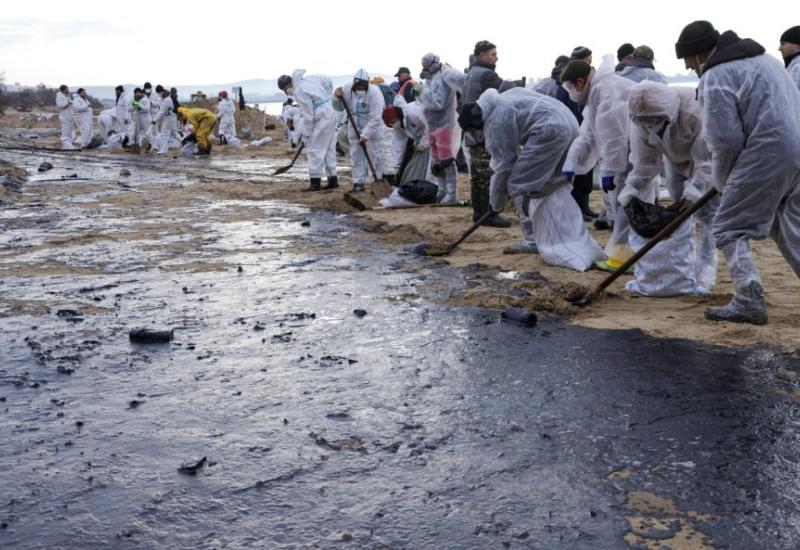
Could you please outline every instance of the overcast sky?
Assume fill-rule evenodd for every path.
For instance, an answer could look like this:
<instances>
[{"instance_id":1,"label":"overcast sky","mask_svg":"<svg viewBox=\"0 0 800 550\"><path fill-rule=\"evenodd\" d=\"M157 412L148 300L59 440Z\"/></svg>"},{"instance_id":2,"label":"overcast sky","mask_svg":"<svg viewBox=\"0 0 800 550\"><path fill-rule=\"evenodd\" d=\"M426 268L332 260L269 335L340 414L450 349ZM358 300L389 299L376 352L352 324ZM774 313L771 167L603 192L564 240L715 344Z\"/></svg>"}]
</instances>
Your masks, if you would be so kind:
<instances>
[{"instance_id":1,"label":"overcast sky","mask_svg":"<svg viewBox=\"0 0 800 550\"><path fill-rule=\"evenodd\" d=\"M475 42L486 38L499 46L498 72L505 78L548 76L555 57L581 44L595 51L595 64L599 63L598 54L615 52L620 43L647 44L656 51L656 68L669 75L686 72L681 61L675 59L674 44L683 26L696 19L708 19L721 31L729 29L756 40L775 56L781 32L800 23L800 10L796 1L761 1L742 8L737 3L698 0L561 2L528 2L500 0L445 2L344 2L314 0L273 2L226 1L206 4L181 1L103 1L49 2L31 0L3 3L0 24L0 66L7 83L37 84L102 85L149 80L167 85L221 83L254 78L274 78L301 66L313 73L350 74L362 66L372 73L393 74L399 65L407 65L418 75L421 55L432 50L453 66L464 68Z\"/></svg>"}]
</instances>

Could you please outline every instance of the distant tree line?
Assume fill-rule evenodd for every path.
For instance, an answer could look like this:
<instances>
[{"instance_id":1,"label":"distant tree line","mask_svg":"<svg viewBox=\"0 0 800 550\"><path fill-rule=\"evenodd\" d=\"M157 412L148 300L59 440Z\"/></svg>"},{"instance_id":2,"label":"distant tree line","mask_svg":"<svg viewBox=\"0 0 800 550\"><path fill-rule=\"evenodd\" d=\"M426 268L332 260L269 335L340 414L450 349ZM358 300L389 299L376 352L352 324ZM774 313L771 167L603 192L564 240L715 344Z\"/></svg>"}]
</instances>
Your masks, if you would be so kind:
<instances>
[{"instance_id":1,"label":"distant tree line","mask_svg":"<svg viewBox=\"0 0 800 550\"><path fill-rule=\"evenodd\" d=\"M0 78L0 114L10 107L12 109L17 107L30 108L36 108L51 107L55 105L55 98L58 91L56 88L49 87L42 83L34 87L28 87L22 88L17 91L9 91ZM87 98L93 108L103 108L103 104L97 99L87 94ZM77 89L70 89L71 94L77 93Z\"/></svg>"}]
</instances>

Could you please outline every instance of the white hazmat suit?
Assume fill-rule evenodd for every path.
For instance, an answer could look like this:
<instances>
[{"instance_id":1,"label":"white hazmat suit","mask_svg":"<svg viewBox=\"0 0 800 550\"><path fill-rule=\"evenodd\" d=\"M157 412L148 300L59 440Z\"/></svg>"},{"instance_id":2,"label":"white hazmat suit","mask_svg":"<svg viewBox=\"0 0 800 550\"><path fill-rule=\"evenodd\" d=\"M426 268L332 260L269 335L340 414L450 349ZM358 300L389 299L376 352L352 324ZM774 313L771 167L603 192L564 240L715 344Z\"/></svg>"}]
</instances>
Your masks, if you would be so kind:
<instances>
[{"instance_id":1,"label":"white hazmat suit","mask_svg":"<svg viewBox=\"0 0 800 550\"><path fill-rule=\"evenodd\" d=\"M227 97L220 100L217 106L217 115L219 119L219 128L218 132L220 137L224 137L226 141L236 137L235 116L235 105L233 101Z\"/></svg>"},{"instance_id":2,"label":"white hazmat suit","mask_svg":"<svg viewBox=\"0 0 800 550\"><path fill-rule=\"evenodd\" d=\"M173 101L171 97L167 96L166 98L161 98L158 111L153 120L157 126L160 122L159 136L156 140L156 146L160 155L167 155L170 147L180 147L180 141L177 137L177 117L175 113Z\"/></svg>"},{"instance_id":3,"label":"white hazmat suit","mask_svg":"<svg viewBox=\"0 0 800 550\"><path fill-rule=\"evenodd\" d=\"M353 119L361 137L366 143L366 148L378 179L382 177L383 144L384 138L384 125L382 121L382 114L385 104L382 92L377 85L369 84L366 91L353 91L353 81L342 86L344 94L342 98L334 98L334 109L339 110L345 110L341 101L345 101L351 112ZM349 150L352 166L352 178L354 184L363 184L368 182L372 177L367 159L352 124L348 125ZM354 76L354 79L369 81L370 75L361 68Z\"/></svg>"},{"instance_id":4,"label":"white hazmat suit","mask_svg":"<svg viewBox=\"0 0 800 550\"><path fill-rule=\"evenodd\" d=\"M425 87L418 101L422 104L428 124L432 161L432 172L433 178L439 189L437 197L438 202L449 204L457 203L457 169L455 161L461 139L461 133L457 121L457 93L463 90L466 78L463 72L440 62L438 56L430 53L423 57L424 62L432 61L426 81Z\"/></svg>"},{"instance_id":5,"label":"white hazmat suit","mask_svg":"<svg viewBox=\"0 0 800 550\"><path fill-rule=\"evenodd\" d=\"M790 77L797 87L800 89L800 55L796 55L789 64L787 68L788 73Z\"/></svg>"},{"instance_id":6,"label":"white hazmat suit","mask_svg":"<svg viewBox=\"0 0 800 550\"><path fill-rule=\"evenodd\" d=\"M73 113L71 109L71 101L67 94L59 91L56 96L56 104L58 111L58 115L60 126L60 137L62 149L69 150L74 149L73 140L73 134L74 120Z\"/></svg>"},{"instance_id":7,"label":"white hazmat suit","mask_svg":"<svg viewBox=\"0 0 800 550\"><path fill-rule=\"evenodd\" d=\"M657 185L662 159L667 158L670 193L675 202L683 198L694 202L711 188L711 159L705 140L702 135L702 111L693 89L681 87L669 87L655 82L645 81L633 87L629 100L629 112L632 120L630 140L632 170L628 176L625 187L617 199L624 208L633 196L645 202L654 203L658 192ZM720 198L714 198L697 212L700 223L700 238L694 275L699 285L708 290L712 289L716 281L717 256L712 233L713 220Z\"/></svg>"},{"instance_id":8,"label":"white hazmat suit","mask_svg":"<svg viewBox=\"0 0 800 550\"><path fill-rule=\"evenodd\" d=\"M578 136L570 147L563 171L578 174L586 174L599 163L601 179L613 177L616 188L608 192L609 206L614 209L614 228L605 250L610 267L618 267L632 255L628 242L629 222L617 198L624 188L628 170L629 142L629 127L628 98L634 83L614 73L611 67L604 71L600 70L588 79L588 92L584 91L584 119ZM563 86L570 92L570 83L564 82Z\"/></svg>"},{"instance_id":9,"label":"white hazmat suit","mask_svg":"<svg viewBox=\"0 0 800 550\"><path fill-rule=\"evenodd\" d=\"M305 70L301 69L292 72L292 95L297 104L301 114L299 129L301 139L305 146L309 169L309 178L336 177L336 156L335 145L337 117L331 102L333 91L333 85L328 77L316 75L305 76Z\"/></svg>"},{"instance_id":10,"label":"white hazmat suit","mask_svg":"<svg viewBox=\"0 0 800 550\"><path fill-rule=\"evenodd\" d=\"M582 220L580 209L570 195L570 182L561 175L563 161L570 145L578 134L578 124L570 110L556 99L524 88L515 88L501 94L495 89L486 90L479 98L478 104L483 114L485 146L491 157L490 205L495 212L502 211L509 195L516 200L522 199L523 209L530 219L532 236L545 263L583 271L591 267L595 261L603 258L603 251L590 236Z\"/></svg>"},{"instance_id":11,"label":"white hazmat suit","mask_svg":"<svg viewBox=\"0 0 800 550\"><path fill-rule=\"evenodd\" d=\"M703 131L712 157L712 181L722 195L714 222L714 235L717 247L723 251L736 291L730 304L722 308L710 308L705 312L708 318L764 324L767 319L761 284L752 256L749 240L772 237L796 274L800 277L800 92L780 62L764 53L764 48L749 39L741 40L730 30L720 36L715 53L707 61L701 76L698 92L703 111Z\"/></svg>"},{"instance_id":12,"label":"white hazmat suit","mask_svg":"<svg viewBox=\"0 0 800 550\"><path fill-rule=\"evenodd\" d=\"M76 115L81 134L80 139L80 143L82 147L88 146L92 139L93 125L93 114L92 109L88 101L78 94L73 95L73 110Z\"/></svg>"}]
</instances>

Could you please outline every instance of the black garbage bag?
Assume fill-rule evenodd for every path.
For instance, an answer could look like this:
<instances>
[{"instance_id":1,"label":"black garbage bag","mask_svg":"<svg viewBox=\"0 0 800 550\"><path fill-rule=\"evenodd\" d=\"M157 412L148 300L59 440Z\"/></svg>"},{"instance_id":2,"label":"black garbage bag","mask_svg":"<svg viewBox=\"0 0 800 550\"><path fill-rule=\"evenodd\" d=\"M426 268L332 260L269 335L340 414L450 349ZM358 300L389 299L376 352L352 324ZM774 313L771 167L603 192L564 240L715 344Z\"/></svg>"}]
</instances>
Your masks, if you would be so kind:
<instances>
[{"instance_id":1,"label":"black garbage bag","mask_svg":"<svg viewBox=\"0 0 800 550\"><path fill-rule=\"evenodd\" d=\"M435 204L438 191L438 187L434 183L424 180L414 180L402 183L398 189L398 194L402 197L417 204Z\"/></svg>"},{"instance_id":2,"label":"black garbage bag","mask_svg":"<svg viewBox=\"0 0 800 550\"><path fill-rule=\"evenodd\" d=\"M666 208L656 204L651 204L634 197L625 209L627 215L632 229L638 234L646 238L654 238L661 230L678 217L685 208L686 202L682 200L673 204Z\"/></svg>"}]
</instances>

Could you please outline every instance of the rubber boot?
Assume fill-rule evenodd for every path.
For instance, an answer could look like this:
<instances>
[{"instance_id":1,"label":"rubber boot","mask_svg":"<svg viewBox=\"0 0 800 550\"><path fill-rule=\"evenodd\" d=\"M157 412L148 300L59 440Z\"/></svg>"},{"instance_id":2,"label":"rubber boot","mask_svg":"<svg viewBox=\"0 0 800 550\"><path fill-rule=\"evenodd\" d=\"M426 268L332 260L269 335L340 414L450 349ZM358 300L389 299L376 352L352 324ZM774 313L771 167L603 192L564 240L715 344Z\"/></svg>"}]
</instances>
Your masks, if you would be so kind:
<instances>
[{"instance_id":1,"label":"rubber boot","mask_svg":"<svg viewBox=\"0 0 800 550\"><path fill-rule=\"evenodd\" d=\"M447 204L449 205L456 204L457 200L457 169L454 162L445 168L444 183L445 193L441 201L442 204Z\"/></svg>"},{"instance_id":2,"label":"rubber boot","mask_svg":"<svg viewBox=\"0 0 800 550\"><path fill-rule=\"evenodd\" d=\"M764 325L768 323L768 318L762 285L757 281L750 281L749 285L741 289L737 288L731 301L728 305L720 307L710 307L706 309L705 314L706 319L717 321L725 321L739 323L747 323L757 325Z\"/></svg>"},{"instance_id":3,"label":"rubber boot","mask_svg":"<svg viewBox=\"0 0 800 550\"><path fill-rule=\"evenodd\" d=\"M705 317L710 320L765 325L768 321L762 286L752 257L752 253L749 242L746 238L741 238L721 248L724 255L734 284L735 292L731 301L727 306L706 308Z\"/></svg>"},{"instance_id":4,"label":"rubber boot","mask_svg":"<svg viewBox=\"0 0 800 550\"><path fill-rule=\"evenodd\" d=\"M473 211L473 222L477 222L481 218L485 211L484 208L484 202L481 190L476 188L477 187L471 184L470 193L470 200Z\"/></svg>"},{"instance_id":5,"label":"rubber boot","mask_svg":"<svg viewBox=\"0 0 800 550\"><path fill-rule=\"evenodd\" d=\"M319 191L321 188L321 178L310 178L310 186L306 189L303 190L303 192L312 192Z\"/></svg>"},{"instance_id":6,"label":"rubber boot","mask_svg":"<svg viewBox=\"0 0 800 550\"><path fill-rule=\"evenodd\" d=\"M396 175L394 174L384 174L383 176L384 180L392 186L397 186Z\"/></svg>"},{"instance_id":7,"label":"rubber boot","mask_svg":"<svg viewBox=\"0 0 800 550\"><path fill-rule=\"evenodd\" d=\"M364 192L365 190L365 184L363 183L354 183L353 186L349 192L352 193Z\"/></svg>"},{"instance_id":8,"label":"rubber boot","mask_svg":"<svg viewBox=\"0 0 800 550\"><path fill-rule=\"evenodd\" d=\"M511 221L502 217L497 213L493 211L490 205L490 196L489 189L485 189L479 192L479 197L481 201L481 215L488 211L492 212L486 220L480 225L488 227L508 228L512 225Z\"/></svg>"},{"instance_id":9,"label":"rubber boot","mask_svg":"<svg viewBox=\"0 0 800 550\"><path fill-rule=\"evenodd\" d=\"M330 190L335 189L339 187L338 181L338 177L336 176L328 176L327 179L327 184L321 189L326 190Z\"/></svg>"}]
</instances>

